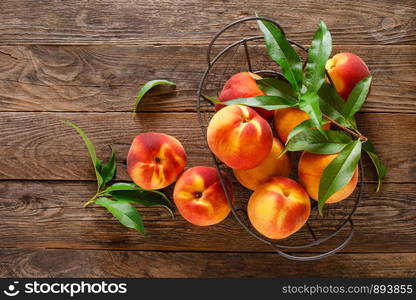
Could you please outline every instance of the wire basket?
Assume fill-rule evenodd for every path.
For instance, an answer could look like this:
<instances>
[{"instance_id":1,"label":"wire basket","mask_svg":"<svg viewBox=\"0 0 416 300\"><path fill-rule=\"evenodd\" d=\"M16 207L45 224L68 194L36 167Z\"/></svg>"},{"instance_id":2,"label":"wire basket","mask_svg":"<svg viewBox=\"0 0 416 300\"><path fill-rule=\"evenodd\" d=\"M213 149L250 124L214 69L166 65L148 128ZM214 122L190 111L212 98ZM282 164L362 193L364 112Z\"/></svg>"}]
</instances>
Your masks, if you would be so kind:
<instances>
[{"instance_id":1,"label":"wire basket","mask_svg":"<svg viewBox=\"0 0 416 300\"><path fill-rule=\"evenodd\" d=\"M233 215L237 221L249 234L272 247L272 249L285 258L301 261L317 260L333 254L344 248L352 238L354 231L354 225L352 219L354 213L362 195L363 183L363 170L362 163L359 164L360 174L358 186L350 197L340 202L326 205L322 217L318 212L317 201L311 200L311 215L303 228L286 239L274 240L267 238L256 231L249 221L246 209L250 191L243 188L236 180L232 180L235 189L237 185L245 192L233 202L231 196L227 192L223 175L220 171L224 171L228 177L234 179L233 171L225 165L211 152L214 164L218 171L219 176ZM264 76L274 77L284 79L277 64L271 60L267 53L262 35L238 38L245 32L252 32L257 26L255 21L260 20L271 22L284 33L282 27L272 19L260 17L248 17L236 21L224 27L214 36L208 47L207 54L207 62L208 66L200 82L196 106L201 128L206 141L206 132L209 121L215 112L213 103L205 99L202 95L218 95L226 81L235 73L247 71ZM304 62L308 51L309 50L300 44L289 40ZM237 37L238 41L224 46L219 45L223 39L227 36L225 40L229 42L230 38ZM299 154L291 153L292 165L296 167ZM295 167L290 177L296 178L297 171ZM313 247L321 245L319 251L313 251ZM337 242L332 240L337 235ZM332 81L327 73L330 83Z\"/></svg>"}]
</instances>

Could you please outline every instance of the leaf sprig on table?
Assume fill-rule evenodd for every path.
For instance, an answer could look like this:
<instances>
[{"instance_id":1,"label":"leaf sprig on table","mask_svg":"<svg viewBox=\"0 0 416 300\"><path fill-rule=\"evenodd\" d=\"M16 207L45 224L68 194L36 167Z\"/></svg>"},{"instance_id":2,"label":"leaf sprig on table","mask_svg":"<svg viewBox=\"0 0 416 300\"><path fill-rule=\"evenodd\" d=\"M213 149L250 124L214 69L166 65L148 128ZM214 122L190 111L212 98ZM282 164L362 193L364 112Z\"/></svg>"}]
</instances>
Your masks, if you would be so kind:
<instances>
[{"instance_id":1,"label":"leaf sprig on table","mask_svg":"<svg viewBox=\"0 0 416 300\"><path fill-rule=\"evenodd\" d=\"M168 80L158 79L154 80L149 81L143 85L136 96L135 102L134 104L133 113L136 113L140 102L144 95L154 87L160 85L170 85L174 87L176 86L176 83Z\"/></svg>"},{"instance_id":2,"label":"leaf sprig on table","mask_svg":"<svg viewBox=\"0 0 416 300\"><path fill-rule=\"evenodd\" d=\"M93 144L82 129L72 122L66 121L61 122L74 128L82 138L88 150L96 176L97 182L97 192L90 200L85 203L84 207L94 203L105 208L124 226L134 229L144 235L146 234L143 222L141 216L138 211L133 205L140 204L146 207L155 206L161 206L168 210L173 219L172 204L168 197L163 193L159 191L143 189L133 183L117 183L109 184L114 178L116 174L116 153L110 146L112 153L110 158L105 165L97 156L95 148Z\"/></svg>"},{"instance_id":3,"label":"leaf sprig on table","mask_svg":"<svg viewBox=\"0 0 416 300\"><path fill-rule=\"evenodd\" d=\"M363 135L358 130L354 116L360 109L367 97L372 80L371 76L365 78L356 85L350 94L346 102L342 99L332 85L326 82L326 74L325 65L331 54L332 48L332 40L331 35L325 23L321 21L315 33L307 56L305 68L302 68L302 61L295 50L280 29L270 22L259 20L258 25L264 36L267 51L272 60L280 66L285 81L270 77L262 78L255 77L258 87L266 94L262 96L235 99L223 102L208 96L203 96L212 102L226 105L241 104L271 110L293 107L299 108L308 114L310 119L303 122L293 129L289 135L283 152L290 151L306 151L319 154L331 154L338 153L337 157L328 165L324 171L320 182L318 200L318 207L321 214L325 203L331 196L343 187L350 181L359 162L363 150L369 155L376 169L378 176L377 192L386 173L386 168L376 154L371 142ZM341 130L324 130L323 125L329 122L336 126Z\"/></svg>"}]
</instances>

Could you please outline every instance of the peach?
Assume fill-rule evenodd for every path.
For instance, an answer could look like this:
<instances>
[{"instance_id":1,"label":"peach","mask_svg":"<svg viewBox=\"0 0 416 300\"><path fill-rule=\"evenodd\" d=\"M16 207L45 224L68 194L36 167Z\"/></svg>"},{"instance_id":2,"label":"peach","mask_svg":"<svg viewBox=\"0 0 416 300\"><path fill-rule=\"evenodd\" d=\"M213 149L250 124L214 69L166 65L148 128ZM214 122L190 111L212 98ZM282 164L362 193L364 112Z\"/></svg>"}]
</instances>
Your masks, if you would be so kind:
<instances>
[{"instance_id":1,"label":"peach","mask_svg":"<svg viewBox=\"0 0 416 300\"><path fill-rule=\"evenodd\" d=\"M259 186L249 199L247 212L250 222L256 230L265 236L271 239L282 239L287 237L299 230L306 222L310 214L311 206L309 196L301 185L289 178L283 177L274 177L265 183Z\"/></svg>"},{"instance_id":2,"label":"peach","mask_svg":"<svg viewBox=\"0 0 416 300\"><path fill-rule=\"evenodd\" d=\"M310 119L307 113L299 109L295 108L284 108L282 109L275 110L274 117L274 127L278 136L283 143L287 143L287 138L290 132L297 126L304 121ZM322 127L327 130L330 128L330 124L328 123Z\"/></svg>"},{"instance_id":3,"label":"peach","mask_svg":"<svg viewBox=\"0 0 416 300\"><path fill-rule=\"evenodd\" d=\"M169 185L175 181L182 172L186 164L186 156L184 148L176 138L162 133L150 132L139 134L135 137L128 152L127 161L127 167L128 173L134 182L139 186L145 189L160 189Z\"/></svg>"},{"instance_id":4,"label":"peach","mask_svg":"<svg viewBox=\"0 0 416 300\"><path fill-rule=\"evenodd\" d=\"M195 225L202 226L207 226L219 223L227 217L230 211L230 207L219 178L217 169L210 167L199 166L186 170L178 180L175 185L173 196L176 205L180 213L186 220ZM232 185L223 172L227 191L229 196L233 197Z\"/></svg>"},{"instance_id":5,"label":"peach","mask_svg":"<svg viewBox=\"0 0 416 300\"><path fill-rule=\"evenodd\" d=\"M327 61L326 65L326 69L334 84L337 91L344 100L347 100L350 93L357 83L370 75L369 69L363 60L358 56L352 53L344 52L337 54Z\"/></svg>"},{"instance_id":6,"label":"peach","mask_svg":"<svg viewBox=\"0 0 416 300\"><path fill-rule=\"evenodd\" d=\"M258 96L265 95L263 91L257 86L255 78L262 78L255 74L248 72L242 72L234 75L226 82L218 98L221 102L225 102L233 99L240 98L253 97ZM269 122L273 117L273 111L266 110L261 108L254 108L258 114ZM216 104L216 109L217 111L225 106Z\"/></svg>"},{"instance_id":7,"label":"peach","mask_svg":"<svg viewBox=\"0 0 416 300\"><path fill-rule=\"evenodd\" d=\"M318 201L318 196L320 181L322 174L324 170L337 156L337 154L315 154L308 152L304 152L301 156L298 167L298 176L300 181L305 188L311 198ZM325 203L335 203L343 200L349 196L354 190L357 184L358 180L358 166L354 173L352 178L348 184L331 196Z\"/></svg>"},{"instance_id":8,"label":"peach","mask_svg":"<svg viewBox=\"0 0 416 300\"><path fill-rule=\"evenodd\" d=\"M243 105L231 105L220 110L213 116L208 125L207 134L208 144L212 152L222 161L230 167L234 169L251 169L259 165L267 157L271 150L273 140L272 131L270 125L251 108Z\"/></svg>"},{"instance_id":9,"label":"peach","mask_svg":"<svg viewBox=\"0 0 416 300\"><path fill-rule=\"evenodd\" d=\"M240 183L247 188L254 191L258 186L266 181L270 178L274 176L282 176L286 177L290 175L291 167L290 160L288 154L286 153L279 158L279 156L284 147L281 143L277 138L273 138L273 144L272 149L266 159L258 166L252 169L244 170L233 170L235 176Z\"/></svg>"}]
</instances>

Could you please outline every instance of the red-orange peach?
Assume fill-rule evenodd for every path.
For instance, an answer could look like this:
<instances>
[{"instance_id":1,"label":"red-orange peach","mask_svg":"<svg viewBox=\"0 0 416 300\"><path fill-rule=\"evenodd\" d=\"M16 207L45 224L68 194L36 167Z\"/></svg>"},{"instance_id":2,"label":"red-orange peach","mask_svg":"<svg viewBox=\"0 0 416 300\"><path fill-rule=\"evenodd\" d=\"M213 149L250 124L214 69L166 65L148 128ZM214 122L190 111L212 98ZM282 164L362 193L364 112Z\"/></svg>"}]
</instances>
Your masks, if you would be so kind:
<instances>
[{"instance_id":1,"label":"red-orange peach","mask_svg":"<svg viewBox=\"0 0 416 300\"><path fill-rule=\"evenodd\" d=\"M298 125L304 121L310 119L307 113L299 109L295 108L285 108L281 109L275 110L274 117L274 127L278 136L283 143L286 143L289 133ZM330 124L328 123L322 127L327 130L330 128Z\"/></svg>"},{"instance_id":2,"label":"red-orange peach","mask_svg":"<svg viewBox=\"0 0 416 300\"><path fill-rule=\"evenodd\" d=\"M370 75L369 69L363 60L358 56L352 53L345 52L343 53L338 53L326 62L326 69L334 84L338 92L343 99L347 100L350 93L353 88L359 82Z\"/></svg>"},{"instance_id":3,"label":"red-orange peach","mask_svg":"<svg viewBox=\"0 0 416 300\"><path fill-rule=\"evenodd\" d=\"M186 170L178 180L175 185L173 197L176 205L180 213L186 220L195 225L202 226L206 226L216 224L220 222L226 218L230 211L230 207L219 178L217 169L210 167L199 166ZM233 200L232 185L223 172L228 194Z\"/></svg>"},{"instance_id":4,"label":"red-orange peach","mask_svg":"<svg viewBox=\"0 0 416 300\"><path fill-rule=\"evenodd\" d=\"M233 170L235 176L240 183L247 188L254 191L258 186L266 181L270 178L276 176L282 176L286 177L290 175L291 167L289 155L286 153L280 157L279 156L284 147L281 143L277 138L273 138L273 144L272 149L266 159L258 166L252 169L244 170Z\"/></svg>"},{"instance_id":5,"label":"red-orange peach","mask_svg":"<svg viewBox=\"0 0 416 300\"><path fill-rule=\"evenodd\" d=\"M302 186L293 180L285 177L273 177L267 182L259 186L251 196L248 203L248 216L251 223L256 230L265 236L272 239L282 239L287 237L299 230L306 222L310 214L310 200L308 195Z\"/></svg>"},{"instance_id":6,"label":"red-orange peach","mask_svg":"<svg viewBox=\"0 0 416 300\"><path fill-rule=\"evenodd\" d=\"M220 110L213 116L208 125L207 134L208 144L212 152L222 161L230 167L234 169L251 169L258 166L267 157L271 150L273 138L270 125L251 108L243 105L231 105Z\"/></svg>"},{"instance_id":7,"label":"red-orange peach","mask_svg":"<svg viewBox=\"0 0 416 300\"><path fill-rule=\"evenodd\" d=\"M139 134L134 138L127 156L127 169L130 176L137 185L145 189L160 189L169 185L175 181L182 172L186 164L186 156L184 148L176 138L162 133L150 132Z\"/></svg>"},{"instance_id":8,"label":"red-orange peach","mask_svg":"<svg viewBox=\"0 0 416 300\"><path fill-rule=\"evenodd\" d=\"M253 97L258 96L265 95L263 91L257 86L255 78L262 78L255 74L248 72L242 72L234 75L226 82L218 98L221 102L225 102L233 99L240 98ZM266 110L261 108L254 108L263 118L269 121L273 118L273 111ZM225 106L220 105L216 104L216 110L218 110Z\"/></svg>"},{"instance_id":9,"label":"red-orange peach","mask_svg":"<svg viewBox=\"0 0 416 300\"><path fill-rule=\"evenodd\" d=\"M322 174L324 170L337 156L337 154L316 154L308 152L304 152L301 156L298 167L298 176L300 181L305 188L311 198L318 201L318 195L320 182ZM343 200L349 196L354 190L357 184L358 180L358 167L357 167L349 183L334 194L325 202L328 203L335 203Z\"/></svg>"}]
</instances>

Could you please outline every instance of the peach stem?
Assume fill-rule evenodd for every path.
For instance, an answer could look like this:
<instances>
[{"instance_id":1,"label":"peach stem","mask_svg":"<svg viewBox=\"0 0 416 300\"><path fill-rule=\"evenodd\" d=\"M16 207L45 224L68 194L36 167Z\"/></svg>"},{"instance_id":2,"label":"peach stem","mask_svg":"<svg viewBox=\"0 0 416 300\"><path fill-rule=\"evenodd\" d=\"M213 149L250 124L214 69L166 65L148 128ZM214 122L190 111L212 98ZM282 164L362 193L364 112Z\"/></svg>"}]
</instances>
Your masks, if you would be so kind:
<instances>
[{"instance_id":1,"label":"peach stem","mask_svg":"<svg viewBox=\"0 0 416 300\"><path fill-rule=\"evenodd\" d=\"M103 195L103 192L98 192L93 196L95 197L93 197L84 204L84 208L93 203L94 203L95 200L99 197Z\"/></svg>"}]
</instances>

